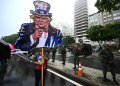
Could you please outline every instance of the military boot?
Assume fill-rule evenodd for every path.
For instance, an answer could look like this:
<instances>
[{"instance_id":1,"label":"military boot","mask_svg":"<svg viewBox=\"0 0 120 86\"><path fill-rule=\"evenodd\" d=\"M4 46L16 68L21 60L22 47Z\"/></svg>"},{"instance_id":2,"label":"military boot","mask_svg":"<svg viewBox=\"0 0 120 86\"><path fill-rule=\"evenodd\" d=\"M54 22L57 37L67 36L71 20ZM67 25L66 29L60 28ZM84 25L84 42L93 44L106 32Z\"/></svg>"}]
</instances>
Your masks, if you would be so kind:
<instances>
[{"instance_id":1,"label":"military boot","mask_svg":"<svg viewBox=\"0 0 120 86\"><path fill-rule=\"evenodd\" d=\"M116 80L114 76L113 79L113 80L116 85L120 85L119 84Z\"/></svg>"},{"instance_id":2,"label":"military boot","mask_svg":"<svg viewBox=\"0 0 120 86\"><path fill-rule=\"evenodd\" d=\"M63 65L65 65L65 62L63 62Z\"/></svg>"},{"instance_id":3,"label":"military boot","mask_svg":"<svg viewBox=\"0 0 120 86\"><path fill-rule=\"evenodd\" d=\"M50 61L53 62L54 62L54 60Z\"/></svg>"},{"instance_id":4,"label":"military boot","mask_svg":"<svg viewBox=\"0 0 120 86\"><path fill-rule=\"evenodd\" d=\"M104 76L103 81L107 81L106 74L104 74Z\"/></svg>"},{"instance_id":5,"label":"military boot","mask_svg":"<svg viewBox=\"0 0 120 86\"><path fill-rule=\"evenodd\" d=\"M73 67L73 69L76 69L76 67Z\"/></svg>"}]
</instances>

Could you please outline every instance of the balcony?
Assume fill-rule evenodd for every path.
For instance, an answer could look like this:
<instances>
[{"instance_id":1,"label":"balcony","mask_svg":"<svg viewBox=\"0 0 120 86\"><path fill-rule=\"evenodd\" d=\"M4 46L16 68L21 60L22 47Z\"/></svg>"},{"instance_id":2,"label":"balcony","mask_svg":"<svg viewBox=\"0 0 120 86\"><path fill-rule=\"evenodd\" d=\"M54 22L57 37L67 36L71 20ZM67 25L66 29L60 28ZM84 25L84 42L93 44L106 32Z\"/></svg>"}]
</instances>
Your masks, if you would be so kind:
<instances>
[{"instance_id":1,"label":"balcony","mask_svg":"<svg viewBox=\"0 0 120 86\"><path fill-rule=\"evenodd\" d=\"M75 16L79 14L79 15L83 13L87 13L87 10L84 10L80 11L76 13L75 12Z\"/></svg>"},{"instance_id":2,"label":"balcony","mask_svg":"<svg viewBox=\"0 0 120 86\"><path fill-rule=\"evenodd\" d=\"M84 6L80 9L80 7L74 9L76 10L74 11L75 13L81 11L85 9L87 10L87 8L88 7Z\"/></svg>"},{"instance_id":3,"label":"balcony","mask_svg":"<svg viewBox=\"0 0 120 86\"><path fill-rule=\"evenodd\" d=\"M88 20L86 19L77 19L79 20L75 20L75 22L76 24L80 22L84 22L88 23Z\"/></svg>"},{"instance_id":4,"label":"balcony","mask_svg":"<svg viewBox=\"0 0 120 86\"><path fill-rule=\"evenodd\" d=\"M86 31L85 30L83 31L76 30L75 34L76 33L85 33Z\"/></svg>"},{"instance_id":5,"label":"balcony","mask_svg":"<svg viewBox=\"0 0 120 86\"><path fill-rule=\"evenodd\" d=\"M84 36L88 34L78 34L80 35L75 35L79 37L80 36Z\"/></svg>"},{"instance_id":6,"label":"balcony","mask_svg":"<svg viewBox=\"0 0 120 86\"><path fill-rule=\"evenodd\" d=\"M77 28L84 27L84 26L88 27L88 25L86 24L78 26L75 26L75 28Z\"/></svg>"},{"instance_id":7,"label":"balcony","mask_svg":"<svg viewBox=\"0 0 120 86\"><path fill-rule=\"evenodd\" d=\"M80 20L86 20L84 19L88 20L87 15L83 15L79 17L77 17L76 16L75 21Z\"/></svg>"}]
</instances>

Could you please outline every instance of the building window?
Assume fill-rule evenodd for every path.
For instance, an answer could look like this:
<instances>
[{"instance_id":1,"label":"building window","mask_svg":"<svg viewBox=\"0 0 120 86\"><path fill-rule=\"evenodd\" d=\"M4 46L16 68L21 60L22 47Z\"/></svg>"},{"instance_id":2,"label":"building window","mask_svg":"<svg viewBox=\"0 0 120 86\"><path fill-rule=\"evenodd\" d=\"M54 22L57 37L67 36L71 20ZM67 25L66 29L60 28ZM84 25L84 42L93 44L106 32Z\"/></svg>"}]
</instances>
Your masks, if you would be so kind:
<instances>
[{"instance_id":1,"label":"building window","mask_svg":"<svg viewBox=\"0 0 120 86\"><path fill-rule=\"evenodd\" d=\"M90 22L94 22L94 20L90 20Z\"/></svg>"},{"instance_id":2,"label":"building window","mask_svg":"<svg viewBox=\"0 0 120 86\"><path fill-rule=\"evenodd\" d=\"M93 19L95 17L91 16L90 19Z\"/></svg>"},{"instance_id":3,"label":"building window","mask_svg":"<svg viewBox=\"0 0 120 86\"><path fill-rule=\"evenodd\" d=\"M107 13L103 13L104 17L106 14Z\"/></svg>"},{"instance_id":4,"label":"building window","mask_svg":"<svg viewBox=\"0 0 120 86\"><path fill-rule=\"evenodd\" d=\"M109 42L105 42L108 44L109 44Z\"/></svg>"},{"instance_id":5,"label":"building window","mask_svg":"<svg viewBox=\"0 0 120 86\"><path fill-rule=\"evenodd\" d=\"M117 41L117 44L119 44L119 41Z\"/></svg>"},{"instance_id":6,"label":"building window","mask_svg":"<svg viewBox=\"0 0 120 86\"><path fill-rule=\"evenodd\" d=\"M115 44L115 42L111 42L111 44Z\"/></svg>"},{"instance_id":7,"label":"building window","mask_svg":"<svg viewBox=\"0 0 120 86\"><path fill-rule=\"evenodd\" d=\"M111 21L113 19L108 19L108 21Z\"/></svg>"},{"instance_id":8,"label":"building window","mask_svg":"<svg viewBox=\"0 0 120 86\"><path fill-rule=\"evenodd\" d=\"M120 15L120 12L116 13L114 13L113 16L115 16Z\"/></svg>"},{"instance_id":9,"label":"building window","mask_svg":"<svg viewBox=\"0 0 120 86\"><path fill-rule=\"evenodd\" d=\"M102 17L105 19L107 17Z\"/></svg>"},{"instance_id":10,"label":"building window","mask_svg":"<svg viewBox=\"0 0 120 86\"><path fill-rule=\"evenodd\" d=\"M110 18L111 16L112 15L107 16Z\"/></svg>"},{"instance_id":11,"label":"building window","mask_svg":"<svg viewBox=\"0 0 120 86\"><path fill-rule=\"evenodd\" d=\"M104 20L105 23L107 20Z\"/></svg>"},{"instance_id":12,"label":"building window","mask_svg":"<svg viewBox=\"0 0 120 86\"><path fill-rule=\"evenodd\" d=\"M120 16L116 17L114 17L114 20L120 19Z\"/></svg>"}]
</instances>

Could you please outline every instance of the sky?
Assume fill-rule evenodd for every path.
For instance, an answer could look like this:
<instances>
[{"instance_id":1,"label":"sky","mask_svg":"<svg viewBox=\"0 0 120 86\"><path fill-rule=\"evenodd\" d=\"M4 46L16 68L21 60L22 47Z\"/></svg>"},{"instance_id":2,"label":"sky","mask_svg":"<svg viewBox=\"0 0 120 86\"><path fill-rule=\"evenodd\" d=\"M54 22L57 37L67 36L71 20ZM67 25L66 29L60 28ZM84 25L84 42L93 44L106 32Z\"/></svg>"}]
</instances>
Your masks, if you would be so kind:
<instances>
[{"instance_id":1,"label":"sky","mask_svg":"<svg viewBox=\"0 0 120 86\"><path fill-rule=\"evenodd\" d=\"M0 39L3 36L8 36L12 34L15 34L20 31L18 30L20 29L22 24L25 23L29 23L33 21L30 19L30 15L33 15L30 12L30 10L34 10L35 12L35 8L33 2L34 1L36 0L0 0ZM64 22L69 24L70 25L74 26L74 2L77 0L41 0L48 3L52 6L51 7L49 13L52 13L52 19L51 24L57 22ZM94 6L94 2L95 4L96 0L88 0L88 10L89 15L94 13L98 11L97 10Z\"/></svg>"}]
</instances>

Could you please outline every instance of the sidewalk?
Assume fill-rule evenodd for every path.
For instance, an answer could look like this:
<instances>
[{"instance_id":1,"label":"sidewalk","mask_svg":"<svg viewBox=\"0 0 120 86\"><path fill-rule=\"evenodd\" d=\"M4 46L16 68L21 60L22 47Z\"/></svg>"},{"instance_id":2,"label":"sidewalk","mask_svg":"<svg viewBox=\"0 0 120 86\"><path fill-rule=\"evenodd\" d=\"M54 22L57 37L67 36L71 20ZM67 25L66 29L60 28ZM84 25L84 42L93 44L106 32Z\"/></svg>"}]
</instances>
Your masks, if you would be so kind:
<instances>
[{"instance_id":1,"label":"sidewalk","mask_svg":"<svg viewBox=\"0 0 120 86\"><path fill-rule=\"evenodd\" d=\"M71 63L67 63L66 61L65 66L63 66L62 61L55 60L54 64L52 61L51 63L52 59L51 58L48 62L48 67L49 67L58 71L60 71L60 70L64 73L70 75L70 74L76 76L74 77L79 77L81 81L82 80L84 82L84 80L87 80L85 82L87 82L87 83L92 85L93 86L101 86L99 85L104 86L117 86L113 83L112 78L112 76L110 72L107 73L107 77L109 80L110 81L104 82L102 80L103 74L102 70L99 70L83 66L82 65L81 63L82 68L82 72L84 76L82 77L78 76L78 70L71 69L75 66ZM120 74L116 74L116 78L119 83L120 83ZM83 80L84 77L85 79Z\"/></svg>"},{"instance_id":2,"label":"sidewalk","mask_svg":"<svg viewBox=\"0 0 120 86\"><path fill-rule=\"evenodd\" d=\"M96 69L83 66L82 65L81 63L82 71L82 72L84 76L83 77L79 76L78 75L78 70L76 70L73 69L74 65L75 64L67 62L66 61L65 66L63 66L62 61L55 60L54 64L52 61L51 63L52 59L51 58L48 62L48 68L52 69L65 74L69 76L73 77L78 80L82 81L92 86L116 86L112 80L112 76L110 72L107 73L107 78L110 79L106 82L104 82L102 81L103 75L103 71L101 70ZM116 79L120 85L120 74L116 74ZM33 56L30 58L33 58L34 54ZM76 68L78 69L78 67Z\"/></svg>"}]
</instances>

